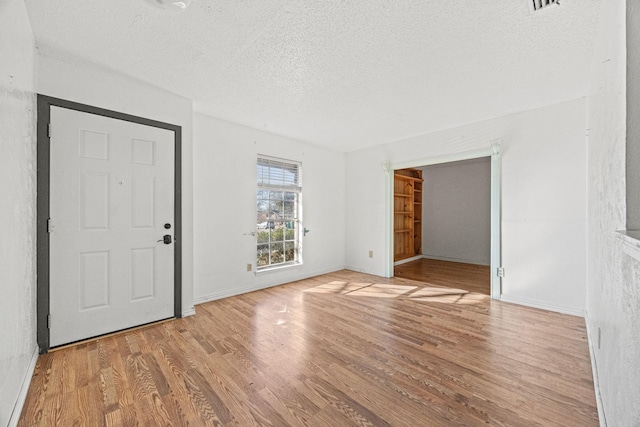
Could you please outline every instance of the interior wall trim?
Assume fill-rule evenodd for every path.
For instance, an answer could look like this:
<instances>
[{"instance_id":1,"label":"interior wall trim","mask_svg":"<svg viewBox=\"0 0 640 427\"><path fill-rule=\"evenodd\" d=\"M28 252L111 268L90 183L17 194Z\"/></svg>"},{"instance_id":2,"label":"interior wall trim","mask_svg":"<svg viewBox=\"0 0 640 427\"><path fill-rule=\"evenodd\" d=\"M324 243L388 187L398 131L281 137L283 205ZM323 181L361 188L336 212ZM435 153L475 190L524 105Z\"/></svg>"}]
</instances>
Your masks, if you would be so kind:
<instances>
[{"instance_id":1,"label":"interior wall trim","mask_svg":"<svg viewBox=\"0 0 640 427\"><path fill-rule=\"evenodd\" d=\"M8 426L13 427L18 425L18 422L22 412L33 375L39 354L39 346L34 345L30 360L21 385L19 393L9 420Z\"/></svg>"},{"instance_id":2,"label":"interior wall trim","mask_svg":"<svg viewBox=\"0 0 640 427\"><path fill-rule=\"evenodd\" d=\"M590 321L588 311L585 309L585 321L586 325L588 346L589 348L593 379L599 422L602 427L607 427L607 424L602 397L600 390L599 378L597 366L597 361L595 348L593 343L597 341L597 334L595 338L590 327Z\"/></svg>"},{"instance_id":3,"label":"interior wall trim","mask_svg":"<svg viewBox=\"0 0 640 427\"><path fill-rule=\"evenodd\" d=\"M562 306L549 304L531 299L519 297L515 297L503 294L500 299L501 301L525 306L535 308L541 309L558 313L570 315L585 318L585 311L583 310Z\"/></svg>"}]
</instances>

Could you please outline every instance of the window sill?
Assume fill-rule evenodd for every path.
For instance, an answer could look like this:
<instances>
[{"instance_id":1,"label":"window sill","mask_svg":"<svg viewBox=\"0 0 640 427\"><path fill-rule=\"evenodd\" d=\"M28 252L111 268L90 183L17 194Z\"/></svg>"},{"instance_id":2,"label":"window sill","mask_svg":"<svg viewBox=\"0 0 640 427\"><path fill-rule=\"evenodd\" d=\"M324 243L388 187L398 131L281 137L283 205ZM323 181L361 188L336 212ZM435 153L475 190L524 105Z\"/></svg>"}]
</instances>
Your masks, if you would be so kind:
<instances>
[{"instance_id":1,"label":"window sill","mask_svg":"<svg viewBox=\"0 0 640 427\"><path fill-rule=\"evenodd\" d=\"M256 270L256 275L260 275L266 273L278 272L279 271L289 269L294 267L298 267L304 265L300 262L291 262L289 263L276 265L276 266L267 267Z\"/></svg>"},{"instance_id":2,"label":"window sill","mask_svg":"<svg viewBox=\"0 0 640 427\"><path fill-rule=\"evenodd\" d=\"M640 231L635 230L633 231L627 230L617 231L618 238L622 241L623 247L624 252L628 255L640 261Z\"/></svg>"}]
</instances>

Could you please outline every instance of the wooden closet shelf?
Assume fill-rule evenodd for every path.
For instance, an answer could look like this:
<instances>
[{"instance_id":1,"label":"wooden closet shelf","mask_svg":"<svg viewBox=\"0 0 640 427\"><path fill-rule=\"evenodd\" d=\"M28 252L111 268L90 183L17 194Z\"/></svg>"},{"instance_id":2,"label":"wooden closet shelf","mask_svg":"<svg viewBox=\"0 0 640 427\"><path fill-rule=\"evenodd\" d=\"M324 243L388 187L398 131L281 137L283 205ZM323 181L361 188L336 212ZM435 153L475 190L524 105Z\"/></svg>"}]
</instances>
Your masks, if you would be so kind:
<instances>
[{"instance_id":1,"label":"wooden closet shelf","mask_svg":"<svg viewBox=\"0 0 640 427\"><path fill-rule=\"evenodd\" d=\"M418 181L422 182L424 180L421 178L413 177L404 175L396 174L394 174L394 177L405 180L412 181Z\"/></svg>"}]
</instances>

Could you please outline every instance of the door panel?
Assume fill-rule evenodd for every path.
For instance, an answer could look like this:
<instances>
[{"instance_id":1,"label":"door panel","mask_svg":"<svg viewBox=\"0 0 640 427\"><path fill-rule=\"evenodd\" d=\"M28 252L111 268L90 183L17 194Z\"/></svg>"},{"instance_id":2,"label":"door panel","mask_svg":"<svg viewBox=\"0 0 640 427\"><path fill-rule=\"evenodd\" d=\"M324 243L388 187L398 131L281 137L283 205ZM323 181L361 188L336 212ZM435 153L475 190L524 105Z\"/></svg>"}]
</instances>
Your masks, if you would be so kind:
<instances>
[{"instance_id":1,"label":"door panel","mask_svg":"<svg viewBox=\"0 0 640 427\"><path fill-rule=\"evenodd\" d=\"M50 346L56 346L166 318L173 317L174 285L174 245L162 242L163 235L174 233L174 135L172 131L58 107L51 106L50 213L52 225L50 236ZM164 229L164 223L171 224L171 229Z\"/></svg>"}]
</instances>

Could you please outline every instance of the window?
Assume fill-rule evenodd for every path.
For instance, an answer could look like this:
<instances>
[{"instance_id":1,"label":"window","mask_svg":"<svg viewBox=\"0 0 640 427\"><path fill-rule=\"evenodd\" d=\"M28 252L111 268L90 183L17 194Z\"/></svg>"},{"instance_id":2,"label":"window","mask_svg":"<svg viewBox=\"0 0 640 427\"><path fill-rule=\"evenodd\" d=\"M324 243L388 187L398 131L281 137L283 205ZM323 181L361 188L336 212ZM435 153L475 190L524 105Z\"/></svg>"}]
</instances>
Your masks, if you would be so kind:
<instances>
[{"instance_id":1,"label":"window","mask_svg":"<svg viewBox=\"0 0 640 427\"><path fill-rule=\"evenodd\" d=\"M300 200L302 191L300 175L300 163L291 161L260 156L257 161L257 267L258 271L270 268L301 263L300 244L300 231L299 227L301 218Z\"/></svg>"},{"instance_id":2,"label":"window","mask_svg":"<svg viewBox=\"0 0 640 427\"><path fill-rule=\"evenodd\" d=\"M533 10L536 11L551 5L559 5L559 4L558 0L532 0L532 2Z\"/></svg>"}]
</instances>

